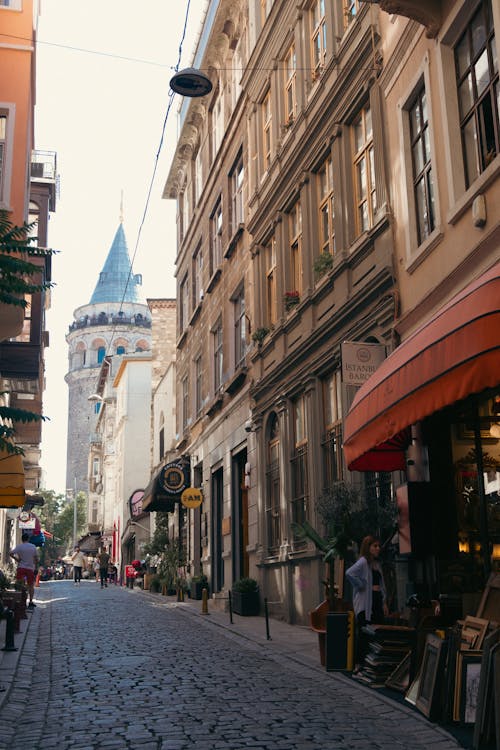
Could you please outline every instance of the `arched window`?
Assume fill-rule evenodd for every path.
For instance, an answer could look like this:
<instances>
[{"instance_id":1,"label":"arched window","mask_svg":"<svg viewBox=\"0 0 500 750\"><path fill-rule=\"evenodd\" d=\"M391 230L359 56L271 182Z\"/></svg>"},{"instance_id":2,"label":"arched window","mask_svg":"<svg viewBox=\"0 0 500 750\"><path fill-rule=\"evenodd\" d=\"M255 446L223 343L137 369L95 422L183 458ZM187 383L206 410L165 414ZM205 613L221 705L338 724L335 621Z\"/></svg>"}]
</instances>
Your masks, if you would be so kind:
<instances>
[{"instance_id":1,"label":"arched window","mask_svg":"<svg viewBox=\"0 0 500 750\"><path fill-rule=\"evenodd\" d=\"M120 355L125 354L125 348L122 344L121 346L118 346L116 350L117 355Z\"/></svg>"},{"instance_id":2,"label":"arched window","mask_svg":"<svg viewBox=\"0 0 500 750\"><path fill-rule=\"evenodd\" d=\"M267 535L267 544L269 553L276 552L279 547L281 540L280 495L280 446L279 423L277 415L274 412L269 418L267 432L266 459L266 493L265 504Z\"/></svg>"},{"instance_id":3,"label":"arched window","mask_svg":"<svg viewBox=\"0 0 500 750\"><path fill-rule=\"evenodd\" d=\"M100 346L97 351L97 363L100 364L103 362L105 355L105 351L106 351L104 346Z\"/></svg>"}]
</instances>

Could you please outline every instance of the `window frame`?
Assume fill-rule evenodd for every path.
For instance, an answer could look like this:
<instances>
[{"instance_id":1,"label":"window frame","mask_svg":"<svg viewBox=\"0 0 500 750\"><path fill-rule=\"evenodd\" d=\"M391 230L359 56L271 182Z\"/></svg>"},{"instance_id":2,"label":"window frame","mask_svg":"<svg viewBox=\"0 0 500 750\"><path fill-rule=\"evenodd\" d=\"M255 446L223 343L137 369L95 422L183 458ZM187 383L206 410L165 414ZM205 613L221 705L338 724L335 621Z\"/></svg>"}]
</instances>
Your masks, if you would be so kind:
<instances>
[{"instance_id":1,"label":"window frame","mask_svg":"<svg viewBox=\"0 0 500 750\"><path fill-rule=\"evenodd\" d=\"M214 392L215 394L219 393L223 386L224 347L222 317L219 317L212 329L213 368L214 386Z\"/></svg>"},{"instance_id":2,"label":"window frame","mask_svg":"<svg viewBox=\"0 0 500 750\"><path fill-rule=\"evenodd\" d=\"M234 236L240 225L244 223L244 192L245 170L242 151L241 149L229 173L231 196L231 223L232 233Z\"/></svg>"},{"instance_id":3,"label":"window frame","mask_svg":"<svg viewBox=\"0 0 500 750\"><path fill-rule=\"evenodd\" d=\"M327 252L334 257L336 253L335 214L335 193L333 171L333 160L331 152L324 160L318 169L316 175L318 207L319 245L319 254ZM327 219L326 238L325 235L325 224L324 220L325 210L327 214ZM323 189L323 181L326 186L326 189ZM323 174L325 177L324 181L321 179Z\"/></svg>"},{"instance_id":4,"label":"window frame","mask_svg":"<svg viewBox=\"0 0 500 750\"><path fill-rule=\"evenodd\" d=\"M312 76L313 81L319 78L325 67L327 52L327 35L326 12L326 4L325 0L315 0L310 9L311 28L310 39L310 48Z\"/></svg>"},{"instance_id":5,"label":"window frame","mask_svg":"<svg viewBox=\"0 0 500 750\"><path fill-rule=\"evenodd\" d=\"M7 103L0 102L0 116L5 118L5 124L1 150L3 154L0 158L0 209L10 210L12 171L13 156L14 134L15 106ZM8 11L12 8L6 8Z\"/></svg>"},{"instance_id":6,"label":"window frame","mask_svg":"<svg viewBox=\"0 0 500 750\"><path fill-rule=\"evenodd\" d=\"M262 164L264 175L269 171L271 165L273 149L272 126L271 88L269 87L263 97L261 103L261 116L262 120L261 124L262 128Z\"/></svg>"},{"instance_id":7,"label":"window frame","mask_svg":"<svg viewBox=\"0 0 500 750\"><path fill-rule=\"evenodd\" d=\"M355 229L357 237L370 230L374 225L377 208L377 200L375 166L375 151L372 112L370 101L366 103L359 109L350 126L351 134L352 162L355 209ZM361 142L359 148L357 139L358 125L361 129ZM361 169L363 163L366 167L365 179L363 181ZM366 225L363 216L363 209L366 205Z\"/></svg>"},{"instance_id":8,"label":"window frame","mask_svg":"<svg viewBox=\"0 0 500 750\"><path fill-rule=\"evenodd\" d=\"M233 305L234 331L234 365L235 371L245 365L246 351L246 323L245 300L245 290L242 284L232 299Z\"/></svg>"},{"instance_id":9,"label":"window frame","mask_svg":"<svg viewBox=\"0 0 500 750\"><path fill-rule=\"evenodd\" d=\"M272 554L277 552L281 543L281 486L280 443L279 420L275 413L269 416L268 436L266 450L266 467L265 471L266 479L265 512L267 536L266 540L268 553Z\"/></svg>"},{"instance_id":10,"label":"window frame","mask_svg":"<svg viewBox=\"0 0 500 750\"><path fill-rule=\"evenodd\" d=\"M290 291L297 291L301 296L303 289L303 227L301 202L299 197L288 213L289 251L289 270L290 276L289 281L290 285Z\"/></svg>"},{"instance_id":11,"label":"window frame","mask_svg":"<svg viewBox=\"0 0 500 750\"><path fill-rule=\"evenodd\" d=\"M210 277L222 266L223 252L223 210L222 197L220 195L210 216Z\"/></svg>"},{"instance_id":12,"label":"window frame","mask_svg":"<svg viewBox=\"0 0 500 750\"><path fill-rule=\"evenodd\" d=\"M409 136L411 153L413 194L417 236L418 247L430 236L436 227L435 190L433 182L433 168L427 95L424 81L422 80L420 85L410 101L408 109ZM419 198L419 187L422 183L424 187L423 200L425 205L421 206ZM421 152L422 166L417 166L415 153L417 149ZM414 111L418 113L415 117L411 115ZM417 132L413 132L416 126L418 128ZM426 213L429 219L425 222ZM422 226L424 221L427 226Z\"/></svg>"},{"instance_id":13,"label":"window frame","mask_svg":"<svg viewBox=\"0 0 500 750\"><path fill-rule=\"evenodd\" d=\"M274 326L277 322L278 318L277 272L277 244L275 235L273 234L265 246L266 286L266 305L267 321L270 326Z\"/></svg>"},{"instance_id":14,"label":"window frame","mask_svg":"<svg viewBox=\"0 0 500 750\"><path fill-rule=\"evenodd\" d=\"M284 123L286 127L290 126L296 118L298 109L297 102L297 57L296 53L295 42L292 42L284 58L284 69L283 73L284 81L284 99L285 121Z\"/></svg>"}]
</instances>

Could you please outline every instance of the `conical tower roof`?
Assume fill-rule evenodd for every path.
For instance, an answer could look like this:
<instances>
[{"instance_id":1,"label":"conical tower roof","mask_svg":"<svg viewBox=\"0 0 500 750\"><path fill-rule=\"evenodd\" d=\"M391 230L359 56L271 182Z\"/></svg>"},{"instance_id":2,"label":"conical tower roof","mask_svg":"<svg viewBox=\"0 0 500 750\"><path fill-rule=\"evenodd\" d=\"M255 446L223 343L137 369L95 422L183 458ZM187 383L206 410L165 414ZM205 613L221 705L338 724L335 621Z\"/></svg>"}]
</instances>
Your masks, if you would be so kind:
<instances>
[{"instance_id":1,"label":"conical tower roof","mask_svg":"<svg viewBox=\"0 0 500 750\"><path fill-rule=\"evenodd\" d=\"M142 278L140 274L133 275L128 249L122 222L120 222L107 257L89 304L116 302L146 303L141 292Z\"/></svg>"}]
</instances>

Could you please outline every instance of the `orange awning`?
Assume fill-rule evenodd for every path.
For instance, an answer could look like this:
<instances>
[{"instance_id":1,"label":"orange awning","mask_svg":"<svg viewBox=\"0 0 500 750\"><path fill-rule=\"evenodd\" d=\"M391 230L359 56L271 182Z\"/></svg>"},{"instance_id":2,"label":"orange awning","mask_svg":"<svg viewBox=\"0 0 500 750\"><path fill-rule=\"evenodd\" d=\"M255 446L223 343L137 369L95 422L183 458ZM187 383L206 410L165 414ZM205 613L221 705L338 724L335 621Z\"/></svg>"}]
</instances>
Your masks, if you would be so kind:
<instances>
[{"instance_id":1,"label":"orange awning","mask_svg":"<svg viewBox=\"0 0 500 750\"><path fill-rule=\"evenodd\" d=\"M468 396L500 385L500 262L465 288L392 353L358 391L346 418L344 428L344 448L347 465L351 470L370 471L405 469L404 450L408 444L407 435L409 426L437 411Z\"/></svg>"},{"instance_id":2,"label":"orange awning","mask_svg":"<svg viewBox=\"0 0 500 750\"><path fill-rule=\"evenodd\" d=\"M24 470L22 456L19 454L11 454L4 450L0 450L0 507L9 508L13 508L22 507L25 503Z\"/></svg>"}]
</instances>

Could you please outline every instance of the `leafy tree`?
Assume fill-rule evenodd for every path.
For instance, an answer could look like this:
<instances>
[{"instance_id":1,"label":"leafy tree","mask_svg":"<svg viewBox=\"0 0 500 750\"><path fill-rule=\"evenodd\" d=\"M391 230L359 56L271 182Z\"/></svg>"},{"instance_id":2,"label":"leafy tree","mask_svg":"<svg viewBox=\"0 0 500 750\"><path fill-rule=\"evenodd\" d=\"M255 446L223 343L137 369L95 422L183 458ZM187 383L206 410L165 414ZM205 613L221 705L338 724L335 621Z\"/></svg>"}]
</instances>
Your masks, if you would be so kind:
<instances>
[{"instance_id":1,"label":"leafy tree","mask_svg":"<svg viewBox=\"0 0 500 750\"><path fill-rule=\"evenodd\" d=\"M63 500L63 505L54 520L53 532L55 537L60 540L59 544L65 549L71 548L73 541L74 511L73 501L65 502ZM77 536L81 533L86 521L86 513L87 501L85 492L77 492Z\"/></svg>"},{"instance_id":2,"label":"leafy tree","mask_svg":"<svg viewBox=\"0 0 500 750\"><path fill-rule=\"evenodd\" d=\"M0 210L0 303L26 308L28 304L27 296L50 288L52 284L48 282L38 282L37 278L41 272L41 267L30 259L46 257L53 254L52 250L34 246L35 239L29 235L36 223L25 223L21 226L14 225L9 217L9 212L5 210ZM14 444L16 422L26 423L44 420L44 416L26 410L0 405L0 450L13 454L24 454L23 448Z\"/></svg>"},{"instance_id":3,"label":"leafy tree","mask_svg":"<svg viewBox=\"0 0 500 750\"><path fill-rule=\"evenodd\" d=\"M59 558L64 552L64 547L61 540L57 535L55 530L57 519L62 510L64 504L65 498L63 494L57 494L52 490L46 490L44 489L37 492L44 498L44 505L37 510L37 512L43 527L53 535L51 538L46 537L45 544L41 554L41 560L42 564L47 565L51 560Z\"/></svg>"}]
</instances>

